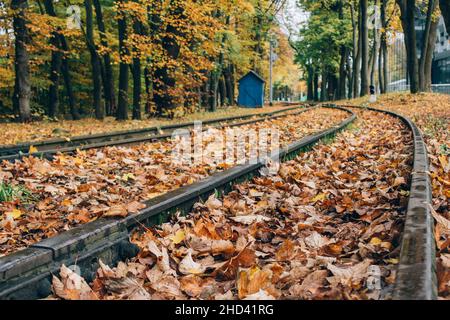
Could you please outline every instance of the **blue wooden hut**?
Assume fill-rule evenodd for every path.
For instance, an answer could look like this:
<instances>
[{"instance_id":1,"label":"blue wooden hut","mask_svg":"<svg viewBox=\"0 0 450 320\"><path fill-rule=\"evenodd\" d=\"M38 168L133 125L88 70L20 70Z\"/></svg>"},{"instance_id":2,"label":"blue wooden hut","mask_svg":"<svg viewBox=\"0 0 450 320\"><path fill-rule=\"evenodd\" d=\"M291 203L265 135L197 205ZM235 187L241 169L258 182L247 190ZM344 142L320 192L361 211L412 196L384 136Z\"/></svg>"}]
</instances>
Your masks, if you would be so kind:
<instances>
[{"instance_id":1,"label":"blue wooden hut","mask_svg":"<svg viewBox=\"0 0 450 320\"><path fill-rule=\"evenodd\" d=\"M249 108L254 108L263 107L264 103L264 88L265 80L253 71L251 71L248 73L239 80L239 88L238 105Z\"/></svg>"}]
</instances>

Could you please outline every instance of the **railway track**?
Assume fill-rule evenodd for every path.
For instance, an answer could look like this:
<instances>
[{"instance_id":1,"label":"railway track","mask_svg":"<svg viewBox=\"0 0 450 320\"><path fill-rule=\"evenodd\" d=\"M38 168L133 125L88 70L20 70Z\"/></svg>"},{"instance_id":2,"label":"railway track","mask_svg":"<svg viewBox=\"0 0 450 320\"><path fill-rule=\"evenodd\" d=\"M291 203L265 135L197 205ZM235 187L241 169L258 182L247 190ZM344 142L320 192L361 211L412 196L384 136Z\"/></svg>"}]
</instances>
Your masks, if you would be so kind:
<instances>
[{"instance_id":1,"label":"railway track","mask_svg":"<svg viewBox=\"0 0 450 320\"><path fill-rule=\"evenodd\" d=\"M195 184L180 188L146 202L146 208L138 213L122 219L100 219L60 234L52 238L39 242L24 250L0 258L0 299L34 299L48 296L50 292L52 274L56 274L62 264L69 265L77 265L80 269L83 277L89 281L93 279L100 259L105 263L111 265L137 255L138 248L129 241L130 232L140 226L160 224L167 220L170 215L176 212L188 213L196 202L207 199L213 193L223 194L229 192L234 184L244 181L258 174L264 163L260 162L240 166L215 174L206 179ZM436 281L434 269L434 247L432 228L432 221L428 206L430 199L430 183L427 175L428 165L425 145L418 129L410 120L394 113L371 109L377 112L383 112L402 120L411 131L414 139L414 162L407 213L401 248L400 260L394 294L394 299L436 299ZM280 159L289 160L322 140L333 136L355 120L356 115L348 109L331 105L327 107L342 109L349 113L349 117L337 126L302 139L279 151L277 155Z\"/></svg>"},{"instance_id":2,"label":"railway track","mask_svg":"<svg viewBox=\"0 0 450 320\"><path fill-rule=\"evenodd\" d=\"M368 107L353 106L349 104L348 108L360 108L377 112L381 112L390 115L399 119L410 129L413 135L414 145L414 160L406 218L402 239L398 271L396 279L394 294L393 298L397 300L436 300L438 295L437 290L436 260L435 258L436 252L434 236L434 221L430 210L432 195L431 181L429 174L429 165L426 146L421 132L415 124L408 118L394 112Z\"/></svg>"},{"instance_id":3,"label":"railway track","mask_svg":"<svg viewBox=\"0 0 450 320\"><path fill-rule=\"evenodd\" d=\"M111 133L80 136L69 138L62 138L12 145L6 145L0 146L0 161L4 160L11 161L31 155L29 151L31 147L35 148L39 151L32 153L32 156L50 158L58 152L67 153L73 152L77 150L84 150L109 146L128 145L136 144L169 138L174 130L181 129L188 129L194 127L195 122L186 122L177 124L162 126L157 126L133 130L111 132ZM236 126L254 123L268 119L273 119L291 114L296 114L295 110L299 109L302 105L298 104L295 106L291 106L284 109L266 113L226 117L202 121L202 125L212 127L219 128L225 126ZM302 113L305 109L297 111Z\"/></svg>"}]
</instances>

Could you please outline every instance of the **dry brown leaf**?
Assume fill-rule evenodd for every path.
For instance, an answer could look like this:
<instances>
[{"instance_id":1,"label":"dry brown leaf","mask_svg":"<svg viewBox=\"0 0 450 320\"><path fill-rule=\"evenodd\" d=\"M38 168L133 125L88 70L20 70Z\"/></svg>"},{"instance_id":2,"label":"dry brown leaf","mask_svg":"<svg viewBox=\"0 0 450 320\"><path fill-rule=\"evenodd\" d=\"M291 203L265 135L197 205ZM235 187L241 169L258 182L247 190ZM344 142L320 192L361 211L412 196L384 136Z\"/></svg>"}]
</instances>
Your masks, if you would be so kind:
<instances>
[{"instance_id":1,"label":"dry brown leaf","mask_svg":"<svg viewBox=\"0 0 450 320\"><path fill-rule=\"evenodd\" d=\"M372 264L371 260L366 260L350 267L338 267L329 263L327 267L333 274L335 279L332 279L338 281L345 285L347 285L353 281L358 281L362 279L367 276L367 269Z\"/></svg>"},{"instance_id":2,"label":"dry brown leaf","mask_svg":"<svg viewBox=\"0 0 450 320\"><path fill-rule=\"evenodd\" d=\"M111 207L110 207L108 211L103 215L106 217L126 217L128 214L127 206L123 205L116 205Z\"/></svg>"},{"instance_id":3,"label":"dry brown leaf","mask_svg":"<svg viewBox=\"0 0 450 320\"><path fill-rule=\"evenodd\" d=\"M60 298L67 300L98 300L97 296L82 277L67 267L63 264L60 269L60 279L53 275L52 286L53 290L56 295Z\"/></svg>"}]
</instances>

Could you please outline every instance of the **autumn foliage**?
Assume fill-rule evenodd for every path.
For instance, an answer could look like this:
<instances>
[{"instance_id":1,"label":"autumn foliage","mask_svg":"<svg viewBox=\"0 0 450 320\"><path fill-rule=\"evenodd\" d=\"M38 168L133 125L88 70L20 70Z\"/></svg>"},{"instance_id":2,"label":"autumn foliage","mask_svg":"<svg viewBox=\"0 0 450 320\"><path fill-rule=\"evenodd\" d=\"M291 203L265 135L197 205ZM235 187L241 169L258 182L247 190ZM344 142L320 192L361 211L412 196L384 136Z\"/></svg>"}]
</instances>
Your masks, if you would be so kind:
<instances>
[{"instance_id":1,"label":"autumn foliage","mask_svg":"<svg viewBox=\"0 0 450 320\"><path fill-rule=\"evenodd\" d=\"M35 119L78 118L93 115L100 119L109 114L123 121L132 115L133 119L141 119L144 114L171 117L180 116L199 109L215 110L219 106L234 105L237 92L237 80L252 68L263 75L267 75L267 39L271 29L279 33L279 27L273 17L281 5L276 1L194 0L174 0L170 1L154 0L121 1L79 0L67 2L13 0L0 3L0 110L0 114L12 118L19 116L24 120ZM23 101L17 98L30 84L30 105L20 109ZM290 56L292 50L280 50L280 56ZM22 35L27 41L20 41L15 45L15 39ZM24 27L12 26L16 19ZM21 54L16 56L16 48L21 49ZM22 61L16 59L22 56L28 59ZM27 79L23 83L16 79ZM14 2L21 2L18 8Z\"/></svg>"}]
</instances>

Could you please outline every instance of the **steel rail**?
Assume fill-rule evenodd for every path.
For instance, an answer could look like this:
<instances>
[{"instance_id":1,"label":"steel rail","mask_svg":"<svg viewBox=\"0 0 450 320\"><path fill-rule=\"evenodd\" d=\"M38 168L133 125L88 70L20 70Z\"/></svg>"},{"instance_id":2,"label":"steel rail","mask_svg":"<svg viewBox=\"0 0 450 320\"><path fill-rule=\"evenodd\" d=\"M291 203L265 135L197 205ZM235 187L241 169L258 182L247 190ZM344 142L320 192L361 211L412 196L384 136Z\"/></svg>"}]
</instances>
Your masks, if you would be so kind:
<instances>
[{"instance_id":1,"label":"steel rail","mask_svg":"<svg viewBox=\"0 0 450 320\"><path fill-rule=\"evenodd\" d=\"M116 138L129 138L133 135L157 134L161 131L170 130L186 127L190 127L194 125L194 121L175 124L160 126L154 126L145 128L126 130L117 131L106 133L101 133L71 137L69 139L63 138L57 138L39 141L7 145L0 145L0 155L14 154L19 152L27 153L31 146L45 150L75 145L75 144L82 145L92 141L96 142L103 141L110 141ZM250 114L246 115L225 117L206 120L201 123L207 124L251 118L257 116L263 117L294 110L298 107L291 107L285 109L258 114Z\"/></svg>"},{"instance_id":2,"label":"steel rail","mask_svg":"<svg viewBox=\"0 0 450 320\"><path fill-rule=\"evenodd\" d=\"M400 257L394 289L393 299L398 300L434 300L438 297L436 266L436 250L434 236L434 221L430 209L432 201L432 194L431 181L429 175L429 165L426 145L421 132L414 122L402 115L391 111L369 107L356 106L352 105L344 105L348 108L357 108L380 112L390 115L399 119L410 129L413 135L414 149L414 161L409 194L405 225L402 235Z\"/></svg>"},{"instance_id":3,"label":"steel rail","mask_svg":"<svg viewBox=\"0 0 450 320\"><path fill-rule=\"evenodd\" d=\"M136 255L138 251L137 247L128 240L130 232L143 225L149 226L162 223L168 220L172 214L179 212L183 214L188 213L196 202L205 200L213 193L225 194L231 190L234 184L247 180L259 174L261 168L265 165L264 161L258 161L234 167L225 171L217 173L197 183L182 187L158 197L145 202L146 208L137 213L124 218L102 218L67 231L48 239L39 242L25 249L0 258L0 299L36 299L48 296L51 292L51 282L52 274L56 274L63 263L68 266L76 264L87 281L91 281L94 277L100 259L105 263L112 265ZM334 136L355 120L357 116L351 111L341 107L329 106L329 108L344 110L350 116L339 124L321 132L308 136L277 151L272 155L272 159L288 160L307 150L320 141Z\"/></svg>"},{"instance_id":4,"label":"steel rail","mask_svg":"<svg viewBox=\"0 0 450 320\"><path fill-rule=\"evenodd\" d=\"M58 153L70 153L79 150L85 150L104 147L130 145L159 140L170 138L173 131L179 129L184 128L188 129L194 127L195 122L190 122L158 127L151 127L149 128L100 134L85 136L75 137L70 141L59 139L44 141L39 144L28 143L11 147L7 146L3 148L0 147L0 162L4 160L9 161L17 160L32 155L36 157L43 157L50 159ZM249 124L276 118L299 114L313 108L300 108L297 106L268 113L229 117L207 120L202 122L203 125L218 124L214 126L208 126L215 128L231 127ZM40 147L41 151L30 153L28 151L31 145L35 147ZM232 121L243 119L253 118L254 116L259 118L233 123ZM293 113L284 113L298 109L300 111ZM159 134L162 130L167 132ZM149 134L149 132L154 132L154 134Z\"/></svg>"}]
</instances>

